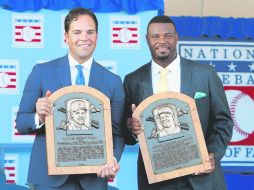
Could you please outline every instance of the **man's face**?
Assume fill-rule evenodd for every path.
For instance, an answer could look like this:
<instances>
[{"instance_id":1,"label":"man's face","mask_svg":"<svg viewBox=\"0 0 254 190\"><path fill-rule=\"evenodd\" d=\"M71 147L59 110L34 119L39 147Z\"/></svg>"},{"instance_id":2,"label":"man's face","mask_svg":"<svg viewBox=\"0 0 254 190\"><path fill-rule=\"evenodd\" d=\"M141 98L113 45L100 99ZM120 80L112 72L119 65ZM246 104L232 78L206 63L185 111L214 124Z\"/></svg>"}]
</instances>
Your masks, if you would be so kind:
<instances>
[{"instance_id":1,"label":"man's face","mask_svg":"<svg viewBox=\"0 0 254 190\"><path fill-rule=\"evenodd\" d=\"M164 113L160 114L159 118L161 123L164 128L166 127L170 128L169 127L173 126L174 122L173 117L173 113L171 112L166 112L168 113Z\"/></svg>"},{"instance_id":2,"label":"man's face","mask_svg":"<svg viewBox=\"0 0 254 190\"><path fill-rule=\"evenodd\" d=\"M70 25L69 31L65 34L66 43L69 45L69 49L70 53L74 58L74 59L80 63L82 63L88 60L92 55L95 49L97 40L97 36L96 27L94 22L92 18L88 15L81 15L76 19L78 20L73 20Z\"/></svg>"},{"instance_id":3,"label":"man's face","mask_svg":"<svg viewBox=\"0 0 254 190\"><path fill-rule=\"evenodd\" d=\"M74 121L80 125L84 125L85 124L86 116L86 111L82 109L81 110L73 111L72 112L72 116Z\"/></svg>"},{"instance_id":4,"label":"man's face","mask_svg":"<svg viewBox=\"0 0 254 190\"><path fill-rule=\"evenodd\" d=\"M149 47L153 58L155 62L162 66L164 66L159 63L164 62L170 63L175 59L176 55L176 47L178 39L178 36L172 23L151 23L148 29L148 32L146 37L147 41Z\"/></svg>"}]
</instances>

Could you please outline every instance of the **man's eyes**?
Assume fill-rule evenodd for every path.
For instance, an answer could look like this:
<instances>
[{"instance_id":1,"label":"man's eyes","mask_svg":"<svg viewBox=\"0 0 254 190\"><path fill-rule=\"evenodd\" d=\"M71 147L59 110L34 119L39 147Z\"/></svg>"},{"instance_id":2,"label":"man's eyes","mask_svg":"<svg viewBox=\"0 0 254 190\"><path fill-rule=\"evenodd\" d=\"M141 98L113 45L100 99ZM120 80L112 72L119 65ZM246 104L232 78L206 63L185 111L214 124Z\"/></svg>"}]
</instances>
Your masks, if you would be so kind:
<instances>
[{"instance_id":1,"label":"man's eyes","mask_svg":"<svg viewBox=\"0 0 254 190\"><path fill-rule=\"evenodd\" d=\"M164 34L163 37L165 39L169 39L173 37L174 35L175 34L168 33L166 34ZM152 39L156 40L159 39L161 35L154 35L153 34Z\"/></svg>"},{"instance_id":2,"label":"man's eyes","mask_svg":"<svg viewBox=\"0 0 254 190\"><path fill-rule=\"evenodd\" d=\"M91 35L96 33L95 30L90 30L86 32L88 33L86 34L90 34Z\"/></svg>"},{"instance_id":3,"label":"man's eyes","mask_svg":"<svg viewBox=\"0 0 254 190\"><path fill-rule=\"evenodd\" d=\"M86 33L90 35L92 35L96 33L96 31L94 30L88 30ZM81 31L73 31L73 34L81 34L83 32Z\"/></svg>"},{"instance_id":4,"label":"man's eyes","mask_svg":"<svg viewBox=\"0 0 254 190\"><path fill-rule=\"evenodd\" d=\"M80 31L73 31L73 34L80 34L82 32Z\"/></svg>"}]
</instances>

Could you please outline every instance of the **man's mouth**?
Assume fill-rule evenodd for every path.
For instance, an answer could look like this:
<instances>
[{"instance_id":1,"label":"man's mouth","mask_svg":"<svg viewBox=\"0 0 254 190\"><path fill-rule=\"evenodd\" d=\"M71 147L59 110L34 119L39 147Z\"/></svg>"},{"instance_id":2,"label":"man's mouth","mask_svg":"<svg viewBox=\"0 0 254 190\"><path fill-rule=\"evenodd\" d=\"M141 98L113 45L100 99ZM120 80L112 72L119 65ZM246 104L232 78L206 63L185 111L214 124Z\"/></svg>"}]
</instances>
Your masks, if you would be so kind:
<instances>
[{"instance_id":1,"label":"man's mouth","mask_svg":"<svg viewBox=\"0 0 254 190\"><path fill-rule=\"evenodd\" d=\"M164 51L168 51L169 50L168 46L160 46L156 48L158 51L163 52Z\"/></svg>"},{"instance_id":2,"label":"man's mouth","mask_svg":"<svg viewBox=\"0 0 254 190\"><path fill-rule=\"evenodd\" d=\"M89 44L78 44L79 47L89 47L91 45Z\"/></svg>"}]
</instances>

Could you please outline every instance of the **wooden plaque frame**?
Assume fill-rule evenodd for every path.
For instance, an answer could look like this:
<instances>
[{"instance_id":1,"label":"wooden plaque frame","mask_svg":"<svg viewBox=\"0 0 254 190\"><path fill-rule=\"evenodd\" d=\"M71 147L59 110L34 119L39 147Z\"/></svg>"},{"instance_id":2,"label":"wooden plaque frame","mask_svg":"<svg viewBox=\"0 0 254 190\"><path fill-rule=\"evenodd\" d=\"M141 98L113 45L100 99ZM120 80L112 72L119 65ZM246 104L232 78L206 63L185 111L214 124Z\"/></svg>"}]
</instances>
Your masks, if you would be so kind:
<instances>
[{"instance_id":1,"label":"wooden plaque frame","mask_svg":"<svg viewBox=\"0 0 254 190\"><path fill-rule=\"evenodd\" d=\"M203 134L195 102L192 98L186 95L179 93L165 92L153 95L144 100L135 110L133 114L133 117L140 119L144 126L144 130L138 137L141 151L148 179L149 184L175 178L186 175L205 171L212 168L209 162L205 161L206 158L208 158L208 153ZM152 112L158 114L160 110L153 108L163 105L164 107L164 111L171 108L166 106L174 105L178 105L173 103L174 101L178 102L179 101L184 103L187 109L189 106L188 112L190 112L188 117L192 120L192 126L188 126L191 128L193 135L190 137L197 142L196 146L199 153L199 161L196 163L191 163L190 165L184 166L185 164L178 166L172 170L168 169L158 173L156 173L154 168L156 168L154 163L158 162L154 157L156 148L156 141L152 141L155 145L152 145L153 149L149 144L149 138L155 138L155 132L151 135L147 135L146 131L148 127L149 122L153 121L155 126L156 124L154 118L150 116L148 117L147 115L151 114L151 110L155 110ZM174 134L168 135L171 139L159 142L159 136L157 136L158 140L158 147L163 147L159 145L165 145L166 142L168 146L173 146L171 142L175 141L176 143L180 138L184 139L184 135L188 135L188 132L183 132L180 136L178 132ZM164 148L160 148L161 153L155 156L159 156L162 154L166 155L168 150ZM180 112L179 107L175 106L176 107L175 112ZM176 126L180 126L180 123L176 123L175 122ZM182 112L178 115L184 115L184 112ZM179 147L181 147L181 143L178 143ZM150 106L148 113L147 111L149 106ZM169 105L168 102L172 102ZM166 137L160 137L162 139ZM184 148L183 144L182 146L183 150ZM150 158L152 154L153 158ZM157 105L155 105L157 101ZM165 152L162 151L165 150Z\"/></svg>"},{"instance_id":2,"label":"wooden plaque frame","mask_svg":"<svg viewBox=\"0 0 254 190\"><path fill-rule=\"evenodd\" d=\"M97 173L98 169L107 164L113 165L114 158L113 155L113 148L112 131L111 118L110 101L104 94L97 90L93 88L85 86L78 86L75 85L62 88L53 93L49 98L53 103L54 108L52 115L46 117L45 121L46 123L46 141L47 151L48 173L50 175L77 174ZM75 134L69 134L73 138L78 137L74 140L79 140L83 141L85 147L87 144L91 147L90 143L88 143L83 139L89 138L92 143L96 143L100 142L100 148L104 147L103 151L102 162L100 158L100 163L91 159L90 163L91 162L97 162L91 164L83 163L80 161L76 163L71 161L72 160L66 162L71 164L70 165L66 164L61 165L57 164L57 159L61 158L57 156L58 144L57 140L58 136L58 131L59 122L59 118L57 115L59 111L65 113L66 117L66 122L69 122L67 115L67 106L65 107L57 108L56 102L63 98L62 102L64 102L68 105L66 102L75 100L77 97L81 99L85 97L89 101L83 100L89 104L89 110L88 114L93 113L97 114L96 119L101 117L100 121L94 121L91 116L88 115L90 118L89 126L95 131L88 135L89 134L76 134L76 130L68 131ZM98 106L90 104L89 99L91 99L95 102L99 100L98 104L102 109L98 110ZM66 131L66 135L61 143L65 142L65 139L69 138L67 134L67 127L63 127ZM102 140L101 138L97 139L96 133L98 133L98 136L103 136ZM90 130L79 129L79 131L85 132ZM103 129L98 130L100 132L95 132L100 126ZM75 152L80 150L76 147ZM68 95L68 100L65 99ZM63 153L62 157L65 157ZM71 139L68 141L71 142ZM99 113L99 117L97 117ZM94 150L96 149L94 146Z\"/></svg>"}]
</instances>

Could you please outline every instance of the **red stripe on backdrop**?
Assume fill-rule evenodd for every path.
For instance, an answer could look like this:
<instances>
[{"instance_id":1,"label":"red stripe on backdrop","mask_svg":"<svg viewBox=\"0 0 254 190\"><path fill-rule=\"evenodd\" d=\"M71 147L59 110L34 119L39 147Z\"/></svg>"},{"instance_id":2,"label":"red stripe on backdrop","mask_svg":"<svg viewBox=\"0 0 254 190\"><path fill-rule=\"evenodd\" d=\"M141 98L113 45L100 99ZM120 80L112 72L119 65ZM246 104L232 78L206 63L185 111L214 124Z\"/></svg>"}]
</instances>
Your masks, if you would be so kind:
<instances>
[{"instance_id":1,"label":"red stripe on backdrop","mask_svg":"<svg viewBox=\"0 0 254 190\"><path fill-rule=\"evenodd\" d=\"M131 40L127 42L123 42L119 40L113 40L113 43L137 43L137 41L135 40Z\"/></svg>"},{"instance_id":2,"label":"red stripe on backdrop","mask_svg":"<svg viewBox=\"0 0 254 190\"><path fill-rule=\"evenodd\" d=\"M26 26L15 26L15 29L22 29Z\"/></svg>"},{"instance_id":3,"label":"red stripe on backdrop","mask_svg":"<svg viewBox=\"0 0 254 190\"><path fill-rule=\"evenodd\" d=\"M6 183L10 184L15 183L15 180L6 180Z\"/></svg>"},{"instance_id":4,"label":"red stripe on backdrop","mask_svg":"<svg viewBox=\"0 0 254 190\"><path fill-rule=\"evenodd\" d=\"M123 27L124 28L119 27L121 28L117 27L113 27L113 30L119 31L120 30L125 28ZM137 28L127 28L128 30L133 31L137 31Z\"/></svg>"},{"instance_id":5,"label":"red stripe on backdrop","mask_svg":"<svg viewBox=\"0 0 254 190\"><path fill-rule=\"evenodd\" d=\"M6 74L11 75L16 75L16 72L5 72Z\"/></svg>"},{"instance_id":6,"label":"red stripe on backdrop","mask_svg":"<svg viewBox=\"0 0 254 190\"><path fill-rule=\"evenodd\" d=\"M6 170L15 170L15 167L5 167Z\"/></svg>"},{"instance_id":7,"label":"red stripe on backdrop","mask_svg":"<svg viewBox=\"0 0 254 190\"><path fill-rule=\"evenodd\" d=\"M9 85L4 88L16 88L16 85Z\"/></svg>"},{"instance_id":8,"label":"red stripe on backdrop","mask_svg":"<svg viewBox=\"0 0 254 190\"><path fill-rule=\"evenodd\" d=\"M30 42L41 42L41 39L34 39L31 41L27 41ZM15 41L20 42L27 42L23 39L15 39Z\"/></svg>"},{"instance_id":9,"label":"red stripe on backdrop","mask_svg":"<svg viewBox=\"0 0 254 190\"><path fill-rule=\"evenodd\" d=\"M224 86L224 90L239 90L246 94L248 94L253 100L254 102L254 86Z\"/></svg>"}]
</instances>

